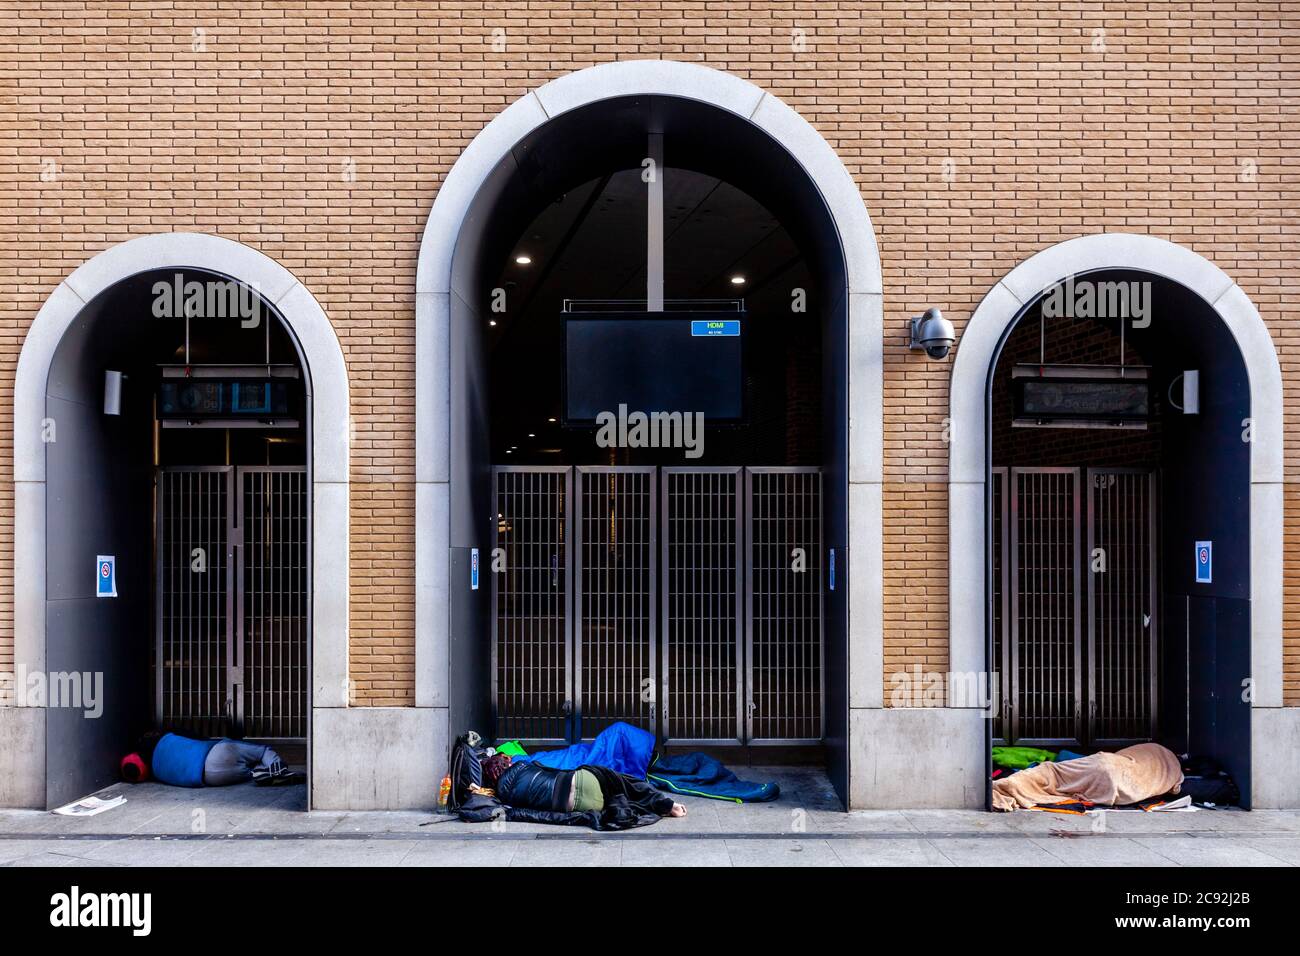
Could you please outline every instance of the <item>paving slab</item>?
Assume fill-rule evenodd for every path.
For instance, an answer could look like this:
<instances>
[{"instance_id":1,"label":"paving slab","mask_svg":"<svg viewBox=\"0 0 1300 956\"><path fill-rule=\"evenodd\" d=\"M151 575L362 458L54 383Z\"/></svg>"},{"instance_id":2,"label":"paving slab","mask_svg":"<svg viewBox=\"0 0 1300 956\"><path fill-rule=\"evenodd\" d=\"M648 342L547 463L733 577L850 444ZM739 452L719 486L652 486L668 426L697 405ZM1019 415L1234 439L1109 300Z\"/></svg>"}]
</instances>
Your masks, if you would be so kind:
<instances>
[{"instance_id":1,"label":"paving slab","mask_svg":"<svg viewBox=\"0 0 1300 956\"><path fill-rule=\"evenodd\" d=\"M841 861L826 840L817 839L805 840L774 840L752 839L739 840L727 839L726 845L733 866L813 867L818 866L841 866Z\"/></svg>"}]
</instances>

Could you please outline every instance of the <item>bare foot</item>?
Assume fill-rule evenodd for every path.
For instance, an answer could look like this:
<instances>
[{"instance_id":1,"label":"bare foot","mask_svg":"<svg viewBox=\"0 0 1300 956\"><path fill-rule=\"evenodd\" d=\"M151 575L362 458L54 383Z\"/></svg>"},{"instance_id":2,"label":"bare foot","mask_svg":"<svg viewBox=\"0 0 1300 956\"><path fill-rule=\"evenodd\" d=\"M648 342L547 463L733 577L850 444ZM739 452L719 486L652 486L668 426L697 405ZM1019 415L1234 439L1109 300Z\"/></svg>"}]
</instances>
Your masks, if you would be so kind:
<instances>
[{"instance_id":1,"label":"bare foot","mask_svg":"<svg viewBox=\"0 0 1300 956\"><path fill-rule=\"evenodd\" d=\"M684 817L687 813L687 808L682 804L678 803L674 803L670 812L670 815L674 817Z\"/></svg>"}]
</instances>

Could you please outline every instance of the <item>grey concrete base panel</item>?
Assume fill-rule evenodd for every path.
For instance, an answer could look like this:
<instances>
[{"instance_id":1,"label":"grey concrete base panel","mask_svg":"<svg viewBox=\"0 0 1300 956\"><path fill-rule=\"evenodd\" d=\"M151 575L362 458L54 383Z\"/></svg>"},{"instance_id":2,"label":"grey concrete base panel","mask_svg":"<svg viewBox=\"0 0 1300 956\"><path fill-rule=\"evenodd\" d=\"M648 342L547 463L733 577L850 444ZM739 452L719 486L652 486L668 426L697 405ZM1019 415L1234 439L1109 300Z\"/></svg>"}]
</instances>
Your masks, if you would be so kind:
<instances>
[{"instance_id":1,"label":"grey concrete base panel","mask_svg":"<svg viewBox=\"0 0 1300 956\"><path fill-rule=\"evenodd\" d=\"M446 710L441 708L355 708L317 708L313 710L312 775L312 806L318 810L374 810L433 809L447 750Z\"/></svg>"},{"instance_id":2,"label":"grey concrete base panel","mask_svg":"<svg viewBox=\"0 0 1300 956\"><path fill-rule=\"evenodd\" d=\"M45 710L35 707L0 707L0 807L13 808L45 808Z\"/></svg>"},{"instance_id":3,"label":"grey concrete base panel","mask_svg":"<svg viewBox=\"0 0 1300 956\"><path fill-rule=\"evenodd\" d=\"M1256 809L1283 809L1300 808L1300 707L1266 708L1257 707L1252 710L1252 806Z\"/></svg>"},{"instance_id":4,"label":"grey concrete base panel","mask_svg":"<svg viewBox=\"0 0 1300 956\"><path fill-rule=\"evenodd\" d=\"M854 708L849 713L850 809L957 808L982 809L985 803L985 725L981 711L949 708Z\"/></svg>"}]
</instances>

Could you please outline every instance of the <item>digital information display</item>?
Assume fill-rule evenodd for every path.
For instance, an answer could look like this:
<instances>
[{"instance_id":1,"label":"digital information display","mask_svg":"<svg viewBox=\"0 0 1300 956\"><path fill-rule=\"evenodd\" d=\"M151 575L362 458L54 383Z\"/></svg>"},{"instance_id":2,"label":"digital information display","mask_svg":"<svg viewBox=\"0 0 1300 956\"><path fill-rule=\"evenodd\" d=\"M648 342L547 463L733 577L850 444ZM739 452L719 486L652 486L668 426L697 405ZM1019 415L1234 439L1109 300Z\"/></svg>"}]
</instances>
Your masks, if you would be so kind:
<instances>
[{"instance_id":1,"label":"digital information display","mask_svg":"<svg viewBox=\"0 0 1300 956\"><path fill-rule=\"evenodd\" d=\"M744 417L743 319L734 312L721 315L694 313L597 313L564 315L564 360L565 424L591 425L602 412L617 413L621 404L629 411L703 413L707 422L738 422Z\"/></svg>"},{"instance_id":2,"label":"digital information display","mask_svg":"<svg viewBox=\"0 0 1300 956\"><path fill-rule=\"evenodd\" d=\"M1016 417L1046 420L1091 420L1144 421L1150 416L1150 394L1148 382L1143 380L1075 381L1046 378L1042 379L1020 379L1016 381L1017 400Z\"/></svg>"}]
</instances>

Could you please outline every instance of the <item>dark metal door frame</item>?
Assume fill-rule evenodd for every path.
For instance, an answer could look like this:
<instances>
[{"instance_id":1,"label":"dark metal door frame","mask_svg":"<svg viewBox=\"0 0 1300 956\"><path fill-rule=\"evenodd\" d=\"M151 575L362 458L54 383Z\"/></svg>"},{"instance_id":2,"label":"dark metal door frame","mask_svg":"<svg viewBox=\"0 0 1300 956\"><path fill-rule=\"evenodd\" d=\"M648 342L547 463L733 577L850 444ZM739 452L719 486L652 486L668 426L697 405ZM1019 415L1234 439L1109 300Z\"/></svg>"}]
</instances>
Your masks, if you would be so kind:
<instances>
[{"instance_id":1,"label":"dark metal door frame","mask_svg":"<svg viewBox=\"0 0 1300 956\"><path fill-rule=\"evenodd\" d=\"M822 473L819 467L779 466L752 466L744 469L744 540L745 739L749 744L771 746L821 743L825 724L825 682ZM780 655L780 667L771 668L781 686L766 693L768 709L760 715L755 670L759 655L756 646L759 631L756 605L766 605L773 613L762 617L802 632L803 640L772 643ZM755 568L755 552L763 546L783 550L798 546L801 540L808 564L804 573L814 585L802 594L798 588L765 588L776 569L770 564ZM809 537L779 542L756 535L757 522L778 519L759 516L758 495L786 502L790 506L783 524L812 525L802 529ZM811 483L796 479L788 484L800 486L791 495L773 495L761 488L768 476L813 476ZM766 736L756 731L756 713L760 726L767 721L786 729L816 727L816 734L783 733ZM807 699L815 693L807 685L791 689L808 670L816 670L815 701ZM809 627L816 630L815 642L807 641ZM815 722L810 716L816 710Z\"/></svg>"},{"instance_id":2,"label":"dark metal door frame","mask_svg":"<svg viewBox=\"0 0 1300 956\"><path fill-rule=\"evenodd\" d=\"M307 665L308 644L306 605L311 601L307 509L306 467L293 465L279 466L235 466L236 523L232 540L237 552L236 571L235 659L232 669L237 730L241 736L251 729L253 738L273 742L302 741L306 735L308 702ZM245 480L252 475L302 475L301 497L282 482L263 482L263 493L273 496L270 523L253 533L248 512L252 490ZM271 616L262 615L263 608L254 604L253 546L275 549L278 559L255 565L259 595L270 596ZM256 645L247 625L257 619L263 634L269 625L273 636L278 628L280 639ZM274 647L274 660L249 662L248 649ZM286 524L302 520L303 542L284 539ZM268 710L255 705L249 714L249 686L255 687L254 699ZM300 619L302 634L285 633ZM292 613L299 601L302 605L301 619ZM293 658L296 654L303 654L301 670ZM270 687L263 692L260 682L267 677ZM301 728L301 733L279 731ZM277 732L258 732L275 728ZM301 512L295 507L301 501Z\"/></svg>"},{"instance_id":3,"label":"dark metal door frame","mask_svg":"<svg viewBox=\"0 0 1300 956\"><path fill-rule=\"evenodd\" d=\"M1081 526L1081 469L1066 467L1012 468L1008 492L1012 544L1010 551L1007 580L1012 589L1010 621L1012 700L1011 731L1015 742L1030 746L1082 746L1084 730L1082 672L1082 589L1078 533ZM1020 623L1021 602L1027 596L1021 585L1021 546L1031 548L1035 566L1028 573L1037 573L1040 585L1045 575L1058 585L1066 577L1071 583L1070 620L1062 631L1059 619L1043 622L1043 605L1037 599L1031 608L1038 613L1029 635L1022 634ZM1050 539L1027 542L1020 534L1022 518L1027 522L1054 515L1042 499L1044 494L1060 496L1059 490L1035 488L1036 494L1023 501L1022 479L1054 475L1068 475L1071 541L1063 541L1052 526ZM1044 697L1058 701L1068 692L1071 713L1067 719L1074 735L1022 736L1021 729L1026 717L1021 702L1022 690ZM1047 664L1045 644L1059 645L1061 633L1069 633L1072 650L1067 656L1073 673L1067 678L1060 673L1060 660L1053 660L1050 680L1038 687L1021 687L1021 662L1024 657L1027 670ZM1052 560L1067 557L1073 567L1067 569L1054 566ZM1039 589L1036 594L1046 593L1047 589Z\"/></svg>"},{"instance_id":4,"label":"dark metal door frame","mask_svg":"<svg viewBox=\"0 0 1300 956\"><path fill-rule=\"evenodd\" d=\"M1004 709L992 732L993 739L1038 746L1120 746L1156 737L1158 718L1158 638L1159 612L1157 518L1157 491L1154 470L1139 468L1055 468L992 468L990 560L993 667L1003 668L1000 684ZM1071 603L1072 680L1062 684L1042 638L1059 635L1059 620L1041 600L1051 586L1025 589L1021 580L1023 548L1030 551L1034 567L1030 573L1060 581L1062 558L1070 560ZM1073 735L1020 736L1026 720L1044 718L1029 712L1021 692L1039 693L1038 705L1067 691L1073 695ZM1024 494L1024 482L1036 476L1070 474L1070 540L1060 535L1061 503L1045 504L1042 488ZM1128 476L1146 480L1122 491L1127 497L1102 514L1098 478ZM1119 714L1105 714L1098 687L1106 682L1123 684ZM1108 542L1106 575L1091 570L1098 541ZM1101 734L1106 720L1143 730L1125 735ZM1021 668L1037 669L1035 688L1025 688L1021 680ZM1021 633L1022 601L1033 620L1033 634ZM1103 643L1108 656L1124 657L1105 673L1101 673ZM1022 535L1022 523L1042 520L1035 537ZM1147 615L1139 640L1133 640L1133 624ZM1117 611L1103 623L1101 602ZM1098 535L1104 519L1109 537Z\"/></svg>"},{"instance_id":5,"label":"dark metal door frame","mask_svg":"<svg viewBox=\"0 0 1300 956\"><path fill-rule=\"evenodd\" d=\"M743 530L741 512L743 491L742 466L686 467L661 467L661 563L663 583L660 594L664 634L663 645L663 677L660 704L665 745L689 740L690 744L725 746L743 744L744 706L743 677L744 673ZM720 727L729 723L734 729L731 735L672 736L673 709L676 705L671 682L675 672L670 666L674 637L673 571L674 565L672 522L677 519L683 522L722 519L731 524L732 569L718 569L734 582L730 596L732 627L731 645L734 656L730 672L731 687L711 685L702 671L691 671L692 687L683 689L678 696L701 706L721 695L734 696L734 721L697 712L686 718L701 723L714 722ZM713 475L732 475L730 492L733 503L730 516L710 510L706 513L692 508L675 520L672 499L674 478L705 477ZM683 542L683 547L714 547L726 541ZM726 647L726 642L714 642L716 648ZM715 609L721 607L721 602L715 602ZM697 496L691 504L701 501Z\"/></svg>"},{"instance_id":6,"label":"dark metal door frame","mask_svg":"<svg viewBox=\"0 0 1300 956\"><path fill-rule=\"evenodd\" d=\"M302 631L299 652L303 658L300 679L292 662L277 661L293 672L297 686L281 704L283 717L291 718L290 725L302 728L301 734L254 736L260 740L302 742L308 734L310 678L310 605L311 601L310 490L305 466L164 466L157 469L155 501L156 566L155 607L154 720L161 727L175 726L204 735L245 736L247 714L245 656L249 602L246 590L244 533L246 528L245 476L256 473L294 473L302 475L301 514L303 540L296 561L301 583L297 598L302 603ZM209 610L214 596L209 573L218 572L224 593L218 596L223 617L218 625L219 635L204 627L211 618L186 614L183 637L177 633L175 603L190 608L196 585ZM206 685L211 676L201 662L194 665L196 641L209 643L222 641L224 665L219 687ZM181 489L173 487L179 475L221 475L222 496L210 501L212 489L201 489L197 503ZM223 701L220 714L195 715L193 705L196 695L219 693ZM189 537L196 522L202 527L224 518L224 540L217 542ZM208 569L197 583L191 569L192 549L203 547ZM183 525L187 529L185 554L176 553L178 529ZM182 701L168 699L177 680ZM177 661L176 642L182 643L180 666L167 666ZM185 686L197 677L203 686ZM216 507L225 509L222 517L213 512ZM282 488L278 504L285 505Z\"/></svg>"},{"instance_id":7,"label":"dark metal door frame","mask_svg":"<svg viewBox=\"0 0 1300 956\"><path fill-rule=\"evenodd\" d=\"M996 690L998 712L993 718L993 745L1004 744L1014 739L1010 725L1012 713L1010 643L1008 636L1010 607L1010 589L1007 585L1009 543L1010 539L1008 515L1009 468L995 466L991 471L990 505L992 517L989 552L992 642L992 665L990 669L995 681L989 692Z\"/></svg>"},{"instance_id":8,"label":"dark metal door frame","mask_svg":"<svg viewBox=\"0 0 1300 956\"><path fill-rule=\"evenodd\" d=\"M814 467L511 466L493 467L493 495L497 518L496 546L506 548L506 573L491 573L491 708L494 736L539 745L561 744L594 737L593 726L616 718L647 726L664 742L698 746L820 744L825 727L824 618L821 469ZM798 648L770 641L774 653L795 655L793 676L769 690L769 713L756 715L755 647L756 547L795 546L795 541L759 541L755 534L756 495L774 475L804 476L792 502L781 505L779 522L801 524L811 578L805 593L772 591L777 610L769 616L778 633L797 637ZM633 553L610 559L623 579L608 589L586 594L584 578L596 556L587 552L638 526ZM539 713L506 714L502 708L502 675L508 672ZM559 656L556 639L563 640L562 714L541 713L541 700L554 698L556 674L536 671ZM590 531L592 500L604 508L610 494L628 514L610 516L619 524ZM510 537L515 521L542 521L556 526L541 543ZM589 672L595 646L588 647L587 622L600 619L603 633L618 631L612 643L601 637L599 672ZM632 703L628 682L649 679L653 698ZM702 660L674 667L675 649ZM627 489L631 476L644 476L644 491ZM558 494L564 499L541 507L537 496ZM552 478L524 488L528 475ZM772 735L770 727L794 728L798 731ZM597 480L614 482L607 490L596 487ZM544 585L548 566L553 594ZM558 619L559 632L545 630ZM787 690L799 700L781 698ZM595 705L600 693L607 706Z\"/></svg>"},{"instance_id":9,"label":"dark metal door frame","mask_svg":"<svg viewBox=\"0 0 1300 956\"><path fill-rule=\"evenodd\" d=\"M497 524L495 547L505 548L505 569L501 572L490 571L491 671L491 693L490 708L493 731L500 739L518 739L525 744L540 745L564 744L573 741L573 622L572 607L573 549L569 531L573 526L573 469L569 466L494 466L492 472L494 513ZM547 518L559 522L558 536L554 541L528 544L534 573L541 567L534 562L540 560L547 545L557 545L563 556L552 553L545 560L550 569L552 588L560 589L560 576L564 587L557 614L561 617L564 669L560 684L564 698L559 718L544 715L503 717L499 709L502 669L513 662L501 660L501 577L518 573L514 566L518 548L513 553L503 535L502 526L513 519L502 497L502 475L542 475L561 475L563 480L562 499L558 514ZM504 719L554 722L559 735L500 734ZM522 624L554 608L554 604L527 596L521 590ZM512 492L539 500L554 490L537 486ZM544 689L536 685L521 687L524 693L541 693ZM526 641L522 646L510 649L521 657L528 649Z\"/></svg>"},{"instance_id":10,"label":"dark metal door frame","mask_svg":"<svg viewBox=\"0 0 1300 956\"><path fill-rule=\"evenodd\" d=\"M659 536L657 470L654 466L576 466L577 492L574 498L574 531L571 543L574 571L572 687L578 740L593 740L592 725L618 719L647 727L657 735L659 726L657 699L659 664L658 540ZM606 658L599 672L590 672L587 665L588 621L635 622L641 596L644 600L645 673L639 668L642 647L633 634L621 635L623 640L599 642ZM620 557L627 562L618 572L620 585L616 592L594 591L586 586L589 548L603 547L624 552ZM609 514L608 534L595 539L590 535L589 493L621 502L625 512ZM606 703L638 701L646 706L632 708L640 713L596 713L595 698L587 695L596 673L602 678L600 695ZM621 544L617 542L618 531L643 526L643 535ZM644 493L626 487L622 477L644 475ZM644 701L642 688L622 687L631 672L634 684L649 680L650 700ZM621 560L612 555L603 567L608 573ZM597 491L591 487L603 479L609 483L605 491ZM645 592L640 592L641 577L645 575Z\"/></svg>"},{"instance_id":11,"label":"dark metal door frame","mask_svg":"<svg viewBox=\"0 0 1300 956\"><path fill-rule=\"evenodd\" d=\"M1106 576L1094 572L1089 567L1087 596L1089 605L1087 645L1088 731L1090 742L1097 746L1127 744L1143 739L1143 735L1101 736L1098 729L1103 719L1127 719L1131 728L1144 723L1146 739L1155 739L1157 728L1158 608L1155 471L1141 468L1091 468L1086 471L1087 503L1087 540L1085 558L1090 560L1097 546L1099 525L1109 517L1112 530L1119 530L1116 552L1123 548L1133 552L1145 550L1145 561L1135 552L1126 556L1137 559L1137 567L1119 565L1108 552ZM1124 654L1126 667L1116 669L1120 672L1102 674L1101 644L1124 637L1112 631L1102 634L1100 604L1104 601L1119 610L1117 616L1137 620L1136 613L1147 616L1142 641L1131 641ZM1128 533L1140 530L1133 523L1101 513L1098 478L1144 477L1146 487L1131 490L1126 504L1130 513L1144 507L1147 519L1141 523L1145 541L1130 538ZM1133 710L1121 715L1102 714L1097 689L1109 678L1126 684L1130 692L1121 696L1126 710L1133 704ZM1138 711L1135 693L1145 683L1146 721ZM1110 587L1115 575L1123 573L1126 587ZM1140 678L1143 667L1147 672L1145 682Z\"/></svg>"},{"instance_id":12,"label":"dark metal door frame","mask_svg":"<svg viewBox=\"0 0 1300 956\"><path fill-rule=\"evenodd\" d=\"M193 732L212 735L223 733L234 715L228 677L234 662L230 628L234 612L234 565L231 547L234 525L234 469L230 466L167 466L157 469L155 488L155 547L154 722L159 726L180 725ZM187 660L203 657L201 648L215 638L204 630L205 615L201 612L196 622L192 609L196 593L207 611L217 602L224 617L218 626L224 646L224 669L220 687L213 685L208 666L168 667L178 648ZM193 488L177 489L183 475L221 475L220 487L200 487L198 513L177 511ZM202 547L207 568L220 551L221 594L214 594L206 570L203 578L196 582L192 571L193 549ZM210 542L205 534L194 535L194 527L207 528L224 516L224 539ZM221 713L202 713L212 708L196 705L218 693L222 700ZM185 607L183 625L178 619L178 608ZM176 552L184 535L183 553ZM207 500L216 492L217 503ZM225 513L221 517L215 514L218 507ZM200 477L199 486L210 484Z\"/></svg>"}]
</instances>

